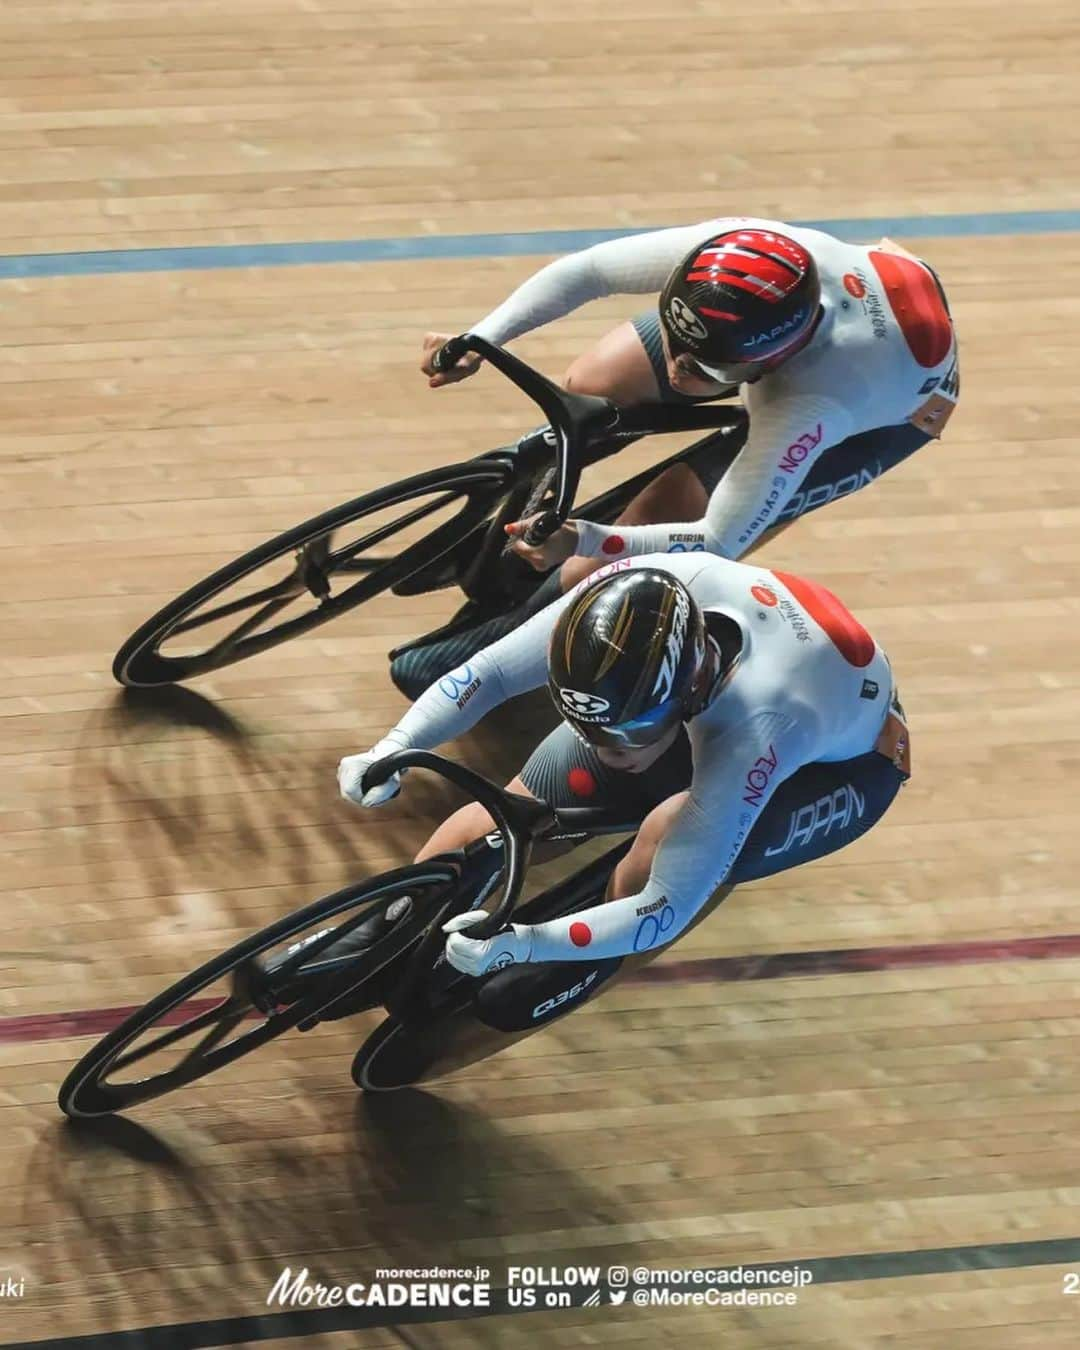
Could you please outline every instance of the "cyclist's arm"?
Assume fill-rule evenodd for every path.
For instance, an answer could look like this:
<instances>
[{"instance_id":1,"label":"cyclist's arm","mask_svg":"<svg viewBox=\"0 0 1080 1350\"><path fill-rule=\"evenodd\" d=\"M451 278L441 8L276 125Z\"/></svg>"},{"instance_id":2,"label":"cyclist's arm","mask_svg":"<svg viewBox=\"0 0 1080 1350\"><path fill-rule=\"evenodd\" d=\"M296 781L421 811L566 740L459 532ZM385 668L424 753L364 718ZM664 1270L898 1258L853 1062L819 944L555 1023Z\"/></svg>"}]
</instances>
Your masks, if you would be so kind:
<instances>
[{"instance_id":1,"label":"cyclist's arm","mask_svg":"<svg viewBox=\"0 0 1080 1350\"><path fill-rule=\"evenodd\" d=\"M776 787L806 761L812 740L806 725L783 713L760 713L733 731L704 737L695 746L695 772L689 798L667 832L654 857L649 881L640 893L533 927L531 961L582 960L625 955L666 945L680 934L727 876L746 839Z\"/></svg>"},{"instance_id":2,"label":"cyclist's arm","mask_svg":"<svg viewBox=\"0 0 1080 1350\"><path fill-rule=\"evenodd\" d=\"M547 683L547 644L561 610L572 600L570 592L537 613L505 637L478 652L466 664L430 685L386 736L401 748L432 749L467 732L496 706Z\"/></svg>"},{"instance_id":3,"label":"cyclist's arm","mask_svg":"<svg viewBox=\"0 0 1080 1350\"><path fill-rule=\"evenodd\" d=\"M477 653L468 663L435 682L420 696L379 744L385 754L396 748L432 749L467 732L489 711L507 701L546 684L548 675L548 648L551 634L562 612L583 589L603 579L611 571L657 564L655 559L645 558L621 561L610 568L599 568L506 636ZM701 569L701 561L687 558L664 562L688 585Z\"/></svg>"},{"instance_id":4,"label":"cyclist's arm","mask_svg":"<svg viewBox=\"0 0 1080 1350\"><path fill-rule=\"evenodd\" d=\"M801 396L754 410L746 443L712 493L703 518L698 521L627 526L604 526L581 520L573 521L577 531L576 553L582 556L616 558L623 556L699 549L738 559L775 520L797 490L806 473L822 452L850 435L853 420L844 405L829 397Z\"/></svg>"},{"instance_id":5,"label":"cyclist's arm","mask_svg":"<svg viewBox=\"0 0 1080 1350\"><path fill-rule=\"evenodd\" d=\"M660 291L674 265L698 242L716 231L723 222L707 221L700 224L654 231L605 242L555 260L526 281L501 305L472 327L472 332L500 345L569 313L588 302L614 294L639 294Z\"/></svg>"}]
</instances>

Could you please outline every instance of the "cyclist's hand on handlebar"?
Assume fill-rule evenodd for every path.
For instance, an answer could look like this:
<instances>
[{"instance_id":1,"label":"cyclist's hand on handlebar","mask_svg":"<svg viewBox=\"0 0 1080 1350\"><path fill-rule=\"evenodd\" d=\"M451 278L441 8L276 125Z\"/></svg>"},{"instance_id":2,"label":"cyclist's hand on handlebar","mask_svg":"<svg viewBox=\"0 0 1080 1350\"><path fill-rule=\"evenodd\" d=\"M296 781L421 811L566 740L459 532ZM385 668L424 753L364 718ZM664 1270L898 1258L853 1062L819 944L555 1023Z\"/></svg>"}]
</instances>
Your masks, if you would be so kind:
<instances>
[{"instance_id":1,"label":"cyclist's hand on handlebar","mask_svg":"<svg viewBox=\"0 0 1080 1350\"><path fill-rule=\"evenodd\" d=\"M443 924L443 931L448 934L445 950L448 963L463 974L479 976L510 965L529 962L532 950L532 929L527 925L512 924L491 938L479 940L466 936L464 930L490 917L482 910L472 910L458 916Z\"/></svg>"},{"instance_id":2,"label":"cyclist's hand on handlebar","mask_svg":"<svg viewBox=\"0 0 1080 1350\"><path fill-rule=\"evenodd\" d=\"M364 792L362 786L364 774L369 767L388 754L401 749L399 744L383 742L365 753L344 757L339 764L337 774L340 794L343 799L356 806L371 808L379 806L397 796L401 789L401 776L395 773L383 783Z\"/></svg>"},{"instance_id":3,"label":"cyclist's hand on handlebar","mask_svg":"<svg viewBox=\"0 0 1080 1350\"><path fill-rule=\"evenodd\" d=\"M475 352L469 352L459 359L457 363L447 371L437 372L434 365L435 355L453 335L428 332L423 338L423 358L421 364L421 371L429 377L429 387L436 388L463 380L474 374L482 362L482 358Z\"/></svg>"},{"instance_id":4,"label":"cyclist's hand on handlebar","mask_svg":"<svg viewBox=\"0 0 1080 1350\"><path fill-rule=\"evenodd\" d=\"M523 537L528 529L539 517L535 515L524 520L505 525L506 534L511 538L510 548L538 571L546 570L574 556L578 543L577 523L571 520L565 523L542 543L534 546L526 543Z\"/></svg>"}]
</instances>

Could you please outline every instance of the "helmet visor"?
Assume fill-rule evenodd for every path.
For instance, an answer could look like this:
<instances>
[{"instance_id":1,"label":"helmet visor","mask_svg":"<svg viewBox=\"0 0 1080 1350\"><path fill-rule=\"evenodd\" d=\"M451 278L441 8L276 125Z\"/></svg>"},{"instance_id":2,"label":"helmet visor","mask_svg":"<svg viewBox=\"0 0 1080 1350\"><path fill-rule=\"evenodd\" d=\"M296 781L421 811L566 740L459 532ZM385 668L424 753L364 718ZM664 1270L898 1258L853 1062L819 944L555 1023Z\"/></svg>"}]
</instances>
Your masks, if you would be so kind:
<instances>
[{"instance_id":1,"label":"helmet visor","mask_svg":"<svg viewBox=\"0 0 1080 1350\"><path fill-rule=\"evenodd\" d=\"M753 379L779 365L790 356L795 355L806 343L816 328L820 308L815 319L795 334L777 343L762 347L759 351L743 359L730 357L723 361L711 360L698 353L670 329L666 322L662 322L662 332L673 360L689 360L695 373L708 380L727 385L738 385Z\"/></svg>"},{"instance_id":2,"label":"helmet visor","mask_svg":"<svg viewBox=\"0 0 1080 1350\"><path fill-rule=\"evenodd\" d=\"M615 725L579 722L570 718L566 719L574 731L584 740L597 748L617 750L642 750L650 747L660 740L674 727L685 719L685 709L681 700L671 699L630 721Z\"/></svg>"},{"instance_id":3,"label":"helmet visor","mask_svg":"<svg viewBox=\"0 0 1080 1350\"><path fill-rule=\"evenodd\" d=\"M707 363L689 351L683 353L692 363L692 373L704 379L725 385L739 385L753 378L764 369L764 363L759 361L727 364L723 366L714 366Z\"/></svg>"},{"instance_id":4,"label":"helmet visor","mask_svg":"<svg viewBox=\"0 0 1080 1350\"><path fill-rule=\"evenodd\" d=\"M764 367L764 362L758 360L750 361L732 361L722 364L712 364L701 357L664 326L663 332L671 359L676 362L676 369L686 369L687 374L705 380L727 385L739 385L755 377Z\"/></svg>"}]
</instances>

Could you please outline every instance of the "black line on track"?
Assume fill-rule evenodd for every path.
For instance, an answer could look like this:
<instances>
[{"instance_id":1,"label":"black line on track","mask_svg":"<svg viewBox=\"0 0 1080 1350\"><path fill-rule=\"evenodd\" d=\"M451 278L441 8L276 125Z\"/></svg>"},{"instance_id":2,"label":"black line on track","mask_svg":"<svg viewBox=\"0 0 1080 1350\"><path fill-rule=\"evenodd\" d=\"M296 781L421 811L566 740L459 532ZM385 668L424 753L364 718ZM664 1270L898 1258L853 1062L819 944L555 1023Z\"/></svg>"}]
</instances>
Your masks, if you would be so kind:
<instances>
[{"instance_id":1,"label":"black line on track","mask_svg":"<svg viewBox=\"0 0 1080 1350\"><path fill-rule=\"evenodd\" d=\"M492 1288L491 1308L341 1308L284 1312L153 1326L129 1330L27 1341L0 1342L7 1350L42 1347L52 1350L195 1350L349 1330L392 1329L401 1325L449 1322L554 1310L508 1308L505 1288ZM790 1261L743 1263L744 1270L801 1268L812 1272L813 1282L799 1291L801 1299L809 1297L815 1285L1064 1264L1080 1264L1080 1237L1036 1241L861 1254ZM733 1290L740 1287L790 1289L792 1285L740 1285L734 1282L717 1287ZM673 1287L704 1289L707 1285Z\"/></svg>"}]
</instances>

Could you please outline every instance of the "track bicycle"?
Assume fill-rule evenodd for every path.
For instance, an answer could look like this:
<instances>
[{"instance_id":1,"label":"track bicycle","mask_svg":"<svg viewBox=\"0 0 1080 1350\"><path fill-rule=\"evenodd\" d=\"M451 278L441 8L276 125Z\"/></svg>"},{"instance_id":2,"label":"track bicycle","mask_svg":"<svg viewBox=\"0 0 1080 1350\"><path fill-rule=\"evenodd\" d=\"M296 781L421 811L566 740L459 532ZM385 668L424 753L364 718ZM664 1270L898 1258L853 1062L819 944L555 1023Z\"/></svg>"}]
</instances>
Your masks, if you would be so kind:
<instances>
[{"instance_id":1,"label":"track bicycle","mask_svg":"<svg viewBox=\"0 0 1080 1350\"><path fill-rule=\"evenodd\" d=\"M124 1018L69 1071L58 1093L59 1106L71 1118L97 1117L128 1109L201 1079L293 1029L305 1032L326 1021L382 1007L387 1014L356 1052L351 1072L356 1085L368 1092L391 1091L435 1078L484 1059L562 1018L662 951L662 916L646 915L642 952L625 957L508 966L479 978L462 975L445 961L443 925L449 918L486 903L502 878L500 897L469 935L487 938L505 927L510 915L524 923L540 923L588 908L602 901L611 871L628 850L638 825L609 809L591 807L551 808L546 803L507 792L475 772L428 750L407 750L385 757L367 769L365 790L408 768L430 769L468 791L491 814L496 830L463 848L392 870L318 899L227 949ZM517 909L534 842L573 847L600 835L626 834L627 838ZM318 957L375 919L376 938L319 967ZM731 890L724 887L699 913L695 925ZM299 972L302 992L290 999ZM394 923L395 905L405 916Z\"/></svg>"},{"instance_id":2,"label":"track bicycle","mask_svg":"<svg viewBox=\"0 0 1080 1350\"><path fill-rule=\"evenodd\" d=\"M548 422L515 444L379 488L312 518L234 559L185 591L141 625L121 646L113 662L113 676L124 685L142 687L180 682L244 660L315 629L379 595L415 596L457 585L465 602L445 626L397 647L390 656L449 637L508 612L528 597L544 578L508 549L504 525L537 514L526 541L540 544L569 518L583 470L642 437L680 431L709 431L707 436L581 506L578 515L601 524L614 523L634 497L663 471L704 451L730 465L745 441L748 423L742 406L649 403L623 409L605 399L567 392L512 354L470 333L448 341L436 356L436 367L446 370L468 351L477 352L536 403Z\"/></svg>"}]
</instances>

